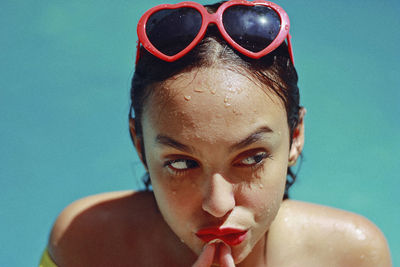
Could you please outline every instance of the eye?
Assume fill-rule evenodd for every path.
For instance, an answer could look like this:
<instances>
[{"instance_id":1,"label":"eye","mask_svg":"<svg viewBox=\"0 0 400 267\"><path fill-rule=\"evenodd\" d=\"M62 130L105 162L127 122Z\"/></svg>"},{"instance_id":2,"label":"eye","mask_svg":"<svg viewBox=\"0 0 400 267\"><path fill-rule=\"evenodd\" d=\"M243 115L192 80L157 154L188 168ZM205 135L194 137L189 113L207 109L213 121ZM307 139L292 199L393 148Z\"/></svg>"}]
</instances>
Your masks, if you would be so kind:
<instances>
[{"instance_id":1,"label":"eye","mask_svg":"<svg viewBox=\"0 0 400 267\"><path fill-rule=\"evenodd\" d=\"M165 163L164 166L167 166L177 171L182 171L195 168L199 166L197 162L193 160L187 159L173 159L175 160L170 160Z\"/></svg>"},{"instance_id":2,"label":"eye","mask_svg":"<svg viewBox=\"0 0 400 267\"><path fill-rule=\"evenodd\" d=\"M265 158L269 157L268 153L263 151L264 152L259 152L254 155L247 157L243 159L239 162L239 165L250 166L256 165L262 162Z\"/></svg>"}]
</instances>

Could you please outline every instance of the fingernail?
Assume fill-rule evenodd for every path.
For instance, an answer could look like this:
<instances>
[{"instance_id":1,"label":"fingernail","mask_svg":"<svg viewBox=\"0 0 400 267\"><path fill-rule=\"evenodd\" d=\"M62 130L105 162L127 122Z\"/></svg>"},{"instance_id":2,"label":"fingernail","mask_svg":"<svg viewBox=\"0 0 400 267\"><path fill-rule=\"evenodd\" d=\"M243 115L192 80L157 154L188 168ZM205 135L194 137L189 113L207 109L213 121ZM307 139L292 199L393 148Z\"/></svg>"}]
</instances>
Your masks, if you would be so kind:
<instances>
[{"instance_id":1,"label":"fingernail","mask_svg":"<svg viewBox=\"0 0 400 267\"><path fill-rule=\"evenodd\" d=\"M214 243L208 243L204 245L202 250L204 251L208 248L215 245L212 244Z\"/></svg>"},{"instance_id":2,"label":"fingernail","mask_svg":"<svg viewBox=\"0 0 400 267\"><path fill-rule=\"evenodd\" d=\"M215 239L211 241L206 244L212 245L210 244L223 243L223 241L219 239Z\"/></svg>"}]
</instances>

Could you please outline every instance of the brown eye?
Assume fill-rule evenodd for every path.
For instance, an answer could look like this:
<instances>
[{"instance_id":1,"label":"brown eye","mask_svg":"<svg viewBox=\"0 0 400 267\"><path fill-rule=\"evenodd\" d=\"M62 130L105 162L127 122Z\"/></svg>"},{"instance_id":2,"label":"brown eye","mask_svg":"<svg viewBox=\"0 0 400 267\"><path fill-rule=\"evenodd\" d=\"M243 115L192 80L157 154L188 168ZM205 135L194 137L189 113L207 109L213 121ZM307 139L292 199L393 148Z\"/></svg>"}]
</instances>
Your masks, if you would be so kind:
<instances>
[{"instance_id":1,"label":"brown eye","mask_svg":"<svg viewBox=\"0 0 400 267\"><path fill-rule=\"evenodd\" d=\"M268 157L268 156L267 152L258 152L258 153L252 156L247 157L240 161L241 164L244 165L249 165L247 166L255 165L261 162L266 158Z\"/></svg>"},{"instance_id":2,"label":"brown eye","mask_svg":"<svg viewBox=\"0 0 400 267\"><path fill-rule=\"evenodd\" d=\"M165 165L177 170L183 170L190 169L198 167L198 163L196 161L187 159L174 159L176 160L171 160L166 163Z\"/></svg>"}]
</instances>

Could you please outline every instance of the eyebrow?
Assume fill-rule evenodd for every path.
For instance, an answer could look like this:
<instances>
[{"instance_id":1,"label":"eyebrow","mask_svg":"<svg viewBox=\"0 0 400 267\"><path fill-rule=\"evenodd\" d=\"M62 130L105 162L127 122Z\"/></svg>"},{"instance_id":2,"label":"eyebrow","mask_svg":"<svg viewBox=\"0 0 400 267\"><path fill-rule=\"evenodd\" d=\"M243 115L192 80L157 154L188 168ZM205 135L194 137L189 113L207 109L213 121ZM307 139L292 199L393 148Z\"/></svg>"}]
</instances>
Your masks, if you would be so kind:
<instances>
[{"instance_id":1,"label":"eyebrow","mask_svg":"<svg viewBox=\"0 0 400 267\"><path fill-rule=\"evenodd\" d=\"M267 126L262 126L248 136L242 140L231 146L229 150L231 151L238 150L259 141L263 138L266 133L273 133L273 130Z\"/></svg>"},{"instance_id":2,"label":"eyebrow","mask_svg":"<svg viewBox=\"0 0 400 267\"><path fill-rule=\"evenodd\" d=\"M191 147L181 143L168 136L159 134L156 138L156 143L163 145L172 147L185 152L189 153L193 153L194 149Z\"/></svg>"},{"instance_id":3,"label":"eyebrow","mask_svg":"<svg viewBox=\"0 0 400 267\"><path fill-rule=\"evenodd\" d=\"M267 132L268 133L273 133L273 129L272 131L268 126L262 126L248 136L242 140L232 145L229 149L231 152L245 147L256 142L261 140ZM189 153L193 153L195 150L193 147L183 144L179 142L168 136L159 134L155 139L156 143L161 144L159 145L169 146L182 151Z\"/></svg>"}]
</instances>

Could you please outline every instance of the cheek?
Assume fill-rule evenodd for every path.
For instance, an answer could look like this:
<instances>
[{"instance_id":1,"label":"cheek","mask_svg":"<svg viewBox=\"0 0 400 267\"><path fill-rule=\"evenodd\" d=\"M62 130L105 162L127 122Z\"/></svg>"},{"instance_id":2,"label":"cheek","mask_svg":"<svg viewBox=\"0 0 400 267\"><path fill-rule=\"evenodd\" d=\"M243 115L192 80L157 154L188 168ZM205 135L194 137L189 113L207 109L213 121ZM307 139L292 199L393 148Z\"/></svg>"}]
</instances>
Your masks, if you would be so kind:
<instances>
[{"instance_id":1,"label":"cheek","mask_svg":"<svg viewBox=\"0 0 400 267\"><path fill-rule=\"evenodd\" d=\"M258 224L267 224L272 221L275 217L279 209L282 199L283 191L280 185L275 187L265 186L261 188L256 188L260 186L258 185L252 189L248 189L241 192L244 197L241 198L245 200L241 203L253 211L254 219Z\"/></svg>"},{"instance_id":2,"label":"cheek","mask_svg":"<svg viewBox=\"0 0 400 267\"><path fill-rule=\"evenodd\" d=\"M272 163L267 165L260 171L254 174L254 177L250 186L243 187L241 191L243 204L244 205L252 208L256 222L263 224L271 222L275 217L278 211L283 198L285 186L287 169L287 165L281 163L276 160Z\"/></svg>"},{"instance_id":3,"label":"cheek","mask_svg":"<svg viewBox=\"0 0 400 267\"><path fill-rule=\"evenodd\" d=\"M196 187L189 181L181 177L176 177L169 175L167 171L163 170L157 170L153 171L149 169L154 194L161 212L167 221L177 220L177 219L181 220L188 216L189 213L192 212L195 205L196 196Z\"/></svg>"},{"instance_id":4,"label":"cheek","mask_svg":"<svg viewBox=\"0 0 400 267\"><path fill-rule=\"evenodd\" d=\"M169 183L161 182L159 178L164 178L162 177L154 177L154 180L152 177L152 182L154 194L158 207L165 221L171 228L174 232L180 236L180 232L187 228L187 226L185 223L188 216L188 207L182 206L188 202L180 201L179 194L174 188L169 186Z\"/></svg>"},{"instance_id":5,"label":"cheek","mask_svg":"<svg viewBox=\"0 0 400 267\"><path fill-rule=\"evenodd\" d=\"M165 221L180 240L186 244L196 244L192 242L199 242L193 233L193 229L195 229L195 222L201 218L199 211L201 211L201 207L198 191L192 187L191 183L186 182L177 178L158 176L154 175L152 179L153 189L157 204L162 215ZM196 247L190 246L193 250ZM200 250L199 246L196 250Z\"/></svg>"}]
</instances>

